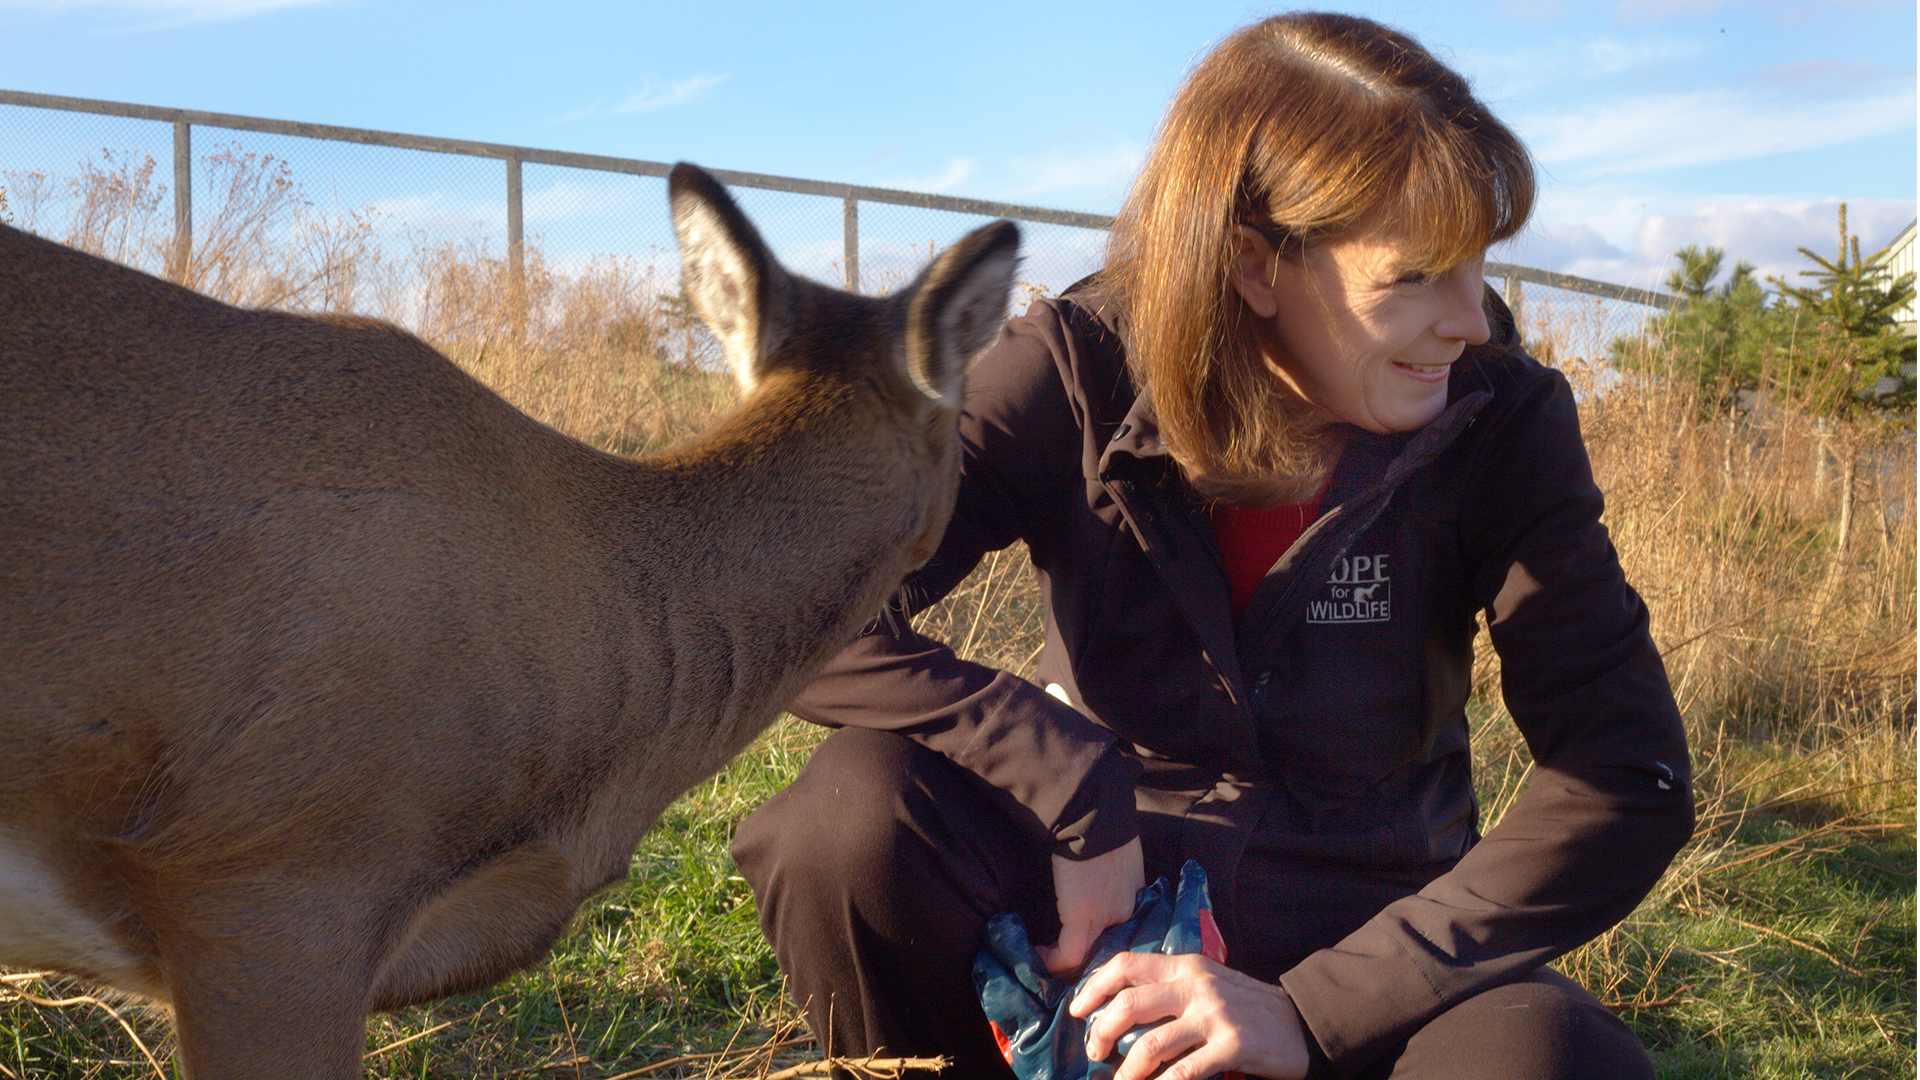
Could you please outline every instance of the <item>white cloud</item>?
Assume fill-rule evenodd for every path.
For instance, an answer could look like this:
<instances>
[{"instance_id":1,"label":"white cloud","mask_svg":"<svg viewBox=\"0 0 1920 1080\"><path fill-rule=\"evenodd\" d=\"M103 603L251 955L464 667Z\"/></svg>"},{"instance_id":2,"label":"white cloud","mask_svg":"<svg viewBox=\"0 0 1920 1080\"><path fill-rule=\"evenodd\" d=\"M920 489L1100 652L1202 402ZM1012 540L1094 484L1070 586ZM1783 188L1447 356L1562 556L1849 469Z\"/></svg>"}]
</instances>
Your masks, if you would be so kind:
<instances>
[{"instance_id":1,"label":"white cloud","mask_svg":"<svg viewBox=\"0 0 1920 1080\"><path fill-rule=\"evenodd\" d=\"M1803 0L1803 2L1792 3L1781 14L1781 24L1789 26L1798 25L1810 21L1828 19L1841 12L1869 11L1880 8L1897 12L1907 5L1907 0Z\"/></svg>"},{"instance_id":2,"label":"white cloud","mask_svg":"<svg viewBox=\"0 0 1920 1080\"><path fill-rule=\"evenodd\" d=\"M616 115L653 111L686 104L726 79L727 75L699 75L672 82L663 87L656 87L651 79L634 95L610 111Z\"/></svg>"},{"instance_id":3,"label":"white cloud","mask_svg":"<svg viewBox=\"0 0 1920 1080\"><path fill-rule=\"evenodd\" d=\"M1675 94L1653 95L1576 110L1517 117L1513 123L1542 163L1587 178L1746 160L1771 154L1821 148L1872 136L1914 129L1915 99L1910 83L1837 102L1720 88Z\"/></svg>"},{"instance_id":4,"label":"white cloud","mask_svg":"<svg viewBox=\"0 0 1920 1080\"><path fill-rule=\"evenodd\" d=\"M1726 254L1724 277L1739 260L1754 264L1761 279L1778 277L1795 286L1811 282L1800 274L1814 265L1797 249L1801 247L1832 259L1838 244L1837 199L1789 200L1735 197L1674 212L1639 215L1627 242L1618 245L1592 227L1558 215L1537 219L1522 235L1490 251L1490 259L1663 293L1676 250L1690 243L1721 248ZM1607 339L1630 328L1648 310L1632 304L1604 303L1535 284L1522 288L1533 315L1557 319L1574 352L1604 349ZM1848 199L1848 233L1860 236L1862 255L1892 240L1915 216L1915 201L1904 199ZM1612 206L1612 212L1624 212L1624 200Z\"/></svg>"},{"instance_id":5,"label":"white cloud","mask_svg":"<svg viewBox=\"0 0 1920 1080\"><path fill-rule=\"evenodd\" d=\"M1489 260L1565 272L1574 264L1594 260L1621 259L1625 253L1589 225L1554 221L1536 221L1519 235L1493 248L1488 255Z\"/></svg>"},{"instance_id":6,"label":"white cloud","mask_svg":"<svg viewBox=\"0 0 1920 1080\"><path fill-rule=\"evenodd\" d=\"M707 91L726 80L728 75L698 75L658 86L650 77L640 90L619 104L610 107L599 101L580 109L562 115L559 119L563 122L627 115L676 107L696 100Z\"/></svg>"},{"instance_id":7,"label":"white cloud","mask_svg":"<svg viewBox=\"0 0 1920 1080\"><path fill-rule=\"evenodd\" d=\"M1497 0L1492 14L1504 21L1523 23L1543 23L1556 21L1565 15L1566 5L1559 0Z\"/></svg>"},{"instance_id":8,"label":"white cloud","mask_svg":"<svg viewBox=\"0 0 1920 1080\"><path fill-rule=\"evenodd\" d=\"M1494 95L1492 102L1532 100L1544 96L1565 96L1571 80L1587 83L1653 68L1667 68L1692 61L1707 50L1703 38L1647 36L1630 38L1601 34L1577 37L1556 37L1524 50L1495 49L1473 54L1471 66L1476 92Z\"/></svg>"},{"instance_id":9,"label":"white cloud","mask_svg":"<svg viewBox=\"0 0 1920 1080\"><path fill-rule=\"evenodd\" d=\"M1140 143L1128 141L1083 150L1057 149L1036 156L1015 158L1008 162L1016 176L1009 188L1018 196L1071 194L1080 208L1101 204L1116 207L1141 167L1146 150Z\"/></svg>"},{"instance_id":10,"label":"white cloud","mask_svg":"<svg viewBox=\"0 0 1920 1080\"><path fill-rule=\"evenodd\" d=\"M916 192L942 192L951 190L971 177L975 172L976 158L950 158L940 172L930 175L883 180L874 185Z\"/></svg>"},{"instance_id":11,"label":"white cloud","mask_svg":"<svg viewBox=\"0 0 1920 1080\"><path fill-rule=\"evenodd\" d=\"M1724 9L1755 8L1777 24L1791 26L1811 19L1828 18L1842 11L1867 11L1883 7L1895 11L1906 0L1619 0L1612 9L1616 22L1635 23L1673 19L1689 19L1712 15Z\"/></svg>"},{"instance_id":12,"label":"white cloud","mask_svg":"<svg viewBox=\"0 0 1920 1080\"><path fill-rule=\"evenodd\" d=\"M1611 242L1590 225L1573 223L1564 212L1535 222L1523 235L1494 250L1493 259L1625 285L1658 289L1673 266L1672 252L1688 244L1720 247L1727 253L1729 266L1740 259L1755 264L1761 277L1776 276L1798 285L1804 282L1799 272L1813 266L1797 249L1804 247L1830 259L1838 251L1837 199L1787 200L1736 197L1697 203L1692 209L1660 214L1638 214L1629 231L1631 239L1623 245ZM1848 199L1848 232L1860 237L1863 255L1892 240L1915 216L1915 201L1902 199ZM1616 215L1627 210L1622 203L1611 212Z\"/></svg>"},{"instance_id":13,"label":"white cloud","mask_svg":"<svg viewBox=\"0 0 1920 1080\"><path fill-rule=\"evenodd\" d=\"M476 238L504 244L506 221L505 199L469 196L438 190L400 194L370 202L367 208L398 232L413 228L435 238ZM634 188L619 181L595 182L590 175L576 179L561 179L543 187L526 189L523 194L523 221L530 239L538 226L632 212Z\"/></svg>"},{"instance_id":14,"label":"white cloud","mask_svg":"<svg viewBox=\"0 0 1920 1080\"><path fill-rule=\"evenodd\" d=\"M453 241L460 242L477 238L497 237L504 243L506 216L504 200L483 201L453 196L443 190L426 193L410 193L370 201L366 207L396 235L404 233L415 239L432 242Z\"/></svg>"},{"instance_id":15,"label":"white cloud","mask_svg":"<svg viewBox=\"0 0 1920 1080\"><path fill-rule=\"evenodd\" d=\"M337 0L0 0L0 10L42 14L66 14L87 11L117 14L137 21L136 29L158 29L184 25L235 21L274 13L282 10L332 3Z\"/></svg>"},{"instance_id":16,"label":"white cloud","mask_svg":"<svg viewBox=\"0 0 1920 1080\"><path fill-rule=\"evenodd\" d=\"M525 191L523 195L523 220L528 223L547 223L603 215L633 205L633 189L626 185L601 183L579 183L562 180L542 189Z\"/></svg>"},{"instance_id":17,"label":"white cloud","mask_svg":"<svg viewBox=\"0 0 1920 1080\"><path fill-rule=\"evenodd\" d=\"M1614 8L1615 17L1623 21L1633 21L1696 17L1712 13L1726 7L1748 6L1753 0L1622 0Z\"/></svg>"},{"instance_id":18,"label":"white cloud","mask_svg":"<svg viewBox=\"0 0 1920 1080\"><path fill-rule=\"evenodd\" d=\"M1644 220L1636 237L1636 252L1644 258L1658 258L1670 267L1672 251L1690 242L1725 248L1730 259L1744 259L1757 265L1762 276L1777 276L1801 285L1800 272L1814 266L1797 250L1803 247L1828 259L1838 254L1838 200L1826 200L1709 206L1689 214L1652 216ZM1848 200L1848 232L1860 238L1863 256L1892 240L1915 217L1914 201L1894 199Z\"/></svg>"}]
</instances>

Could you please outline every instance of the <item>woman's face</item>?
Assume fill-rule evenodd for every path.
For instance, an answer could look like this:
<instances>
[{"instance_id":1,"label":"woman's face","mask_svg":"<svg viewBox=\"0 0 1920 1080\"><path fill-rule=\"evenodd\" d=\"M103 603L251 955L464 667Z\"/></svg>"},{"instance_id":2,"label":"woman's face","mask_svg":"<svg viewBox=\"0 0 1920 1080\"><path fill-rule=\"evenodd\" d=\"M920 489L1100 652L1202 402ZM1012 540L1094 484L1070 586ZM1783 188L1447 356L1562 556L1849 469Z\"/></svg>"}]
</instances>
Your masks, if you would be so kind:
<instances>
[{"instance_id":1,"label":"woman's face","mask_svg":"<svg viewBox=\"0 0 1920 1080\"><path fill-rule=\"evenodd\" d=\"M1379 434L1415 430L1434 420L1445 407L1450 367L1468 345L1487 341L1491 333L1482 308L1483 254L1440 272L1417 265L1405 254L1411 247L1391 229L1372 226L1343 239L1318 243L1297 259L1280 258L1262 235L1242 225L1243 255L1236 267L1235 283L1265 327L1264 346L1270 365L1287 384L1327 420L1345 422Z\"/></svg>"}]
</instances>

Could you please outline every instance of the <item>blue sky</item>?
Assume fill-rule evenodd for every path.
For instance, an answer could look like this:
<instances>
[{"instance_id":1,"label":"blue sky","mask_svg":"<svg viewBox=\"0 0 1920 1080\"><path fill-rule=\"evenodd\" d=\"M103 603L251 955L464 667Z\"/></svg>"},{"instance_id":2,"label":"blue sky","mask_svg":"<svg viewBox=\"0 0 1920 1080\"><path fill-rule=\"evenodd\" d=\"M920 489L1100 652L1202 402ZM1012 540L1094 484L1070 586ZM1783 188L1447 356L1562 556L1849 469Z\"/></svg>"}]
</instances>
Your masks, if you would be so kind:
<instances>
[{"instance_id":1,"label":"blue sky","mask_svg":"<svg viewBox=\"0 0 1920 1080\"><path fill-rule=\"evenodd\" d=\"M1231 28L1276 9L1214 0L935 4L901 0L833 4L552 0L541 4L431 0L0 0L0 88L398 131L944 193L1106 213L1116 209L1172 90L1194 60ZM1916 7L1912 0L1365 0L1340 6L1406 28L1469 77L1482 97L1526 138L1542 168L1544 195L1530 233L1495 257L1622 283L1658 284L1677 245L1708 242L1781 275L1806 267L1795 247L1832 252L1838 200L1868 248L1887 242L1916 214Z\"/></svg>"}]
</instances>

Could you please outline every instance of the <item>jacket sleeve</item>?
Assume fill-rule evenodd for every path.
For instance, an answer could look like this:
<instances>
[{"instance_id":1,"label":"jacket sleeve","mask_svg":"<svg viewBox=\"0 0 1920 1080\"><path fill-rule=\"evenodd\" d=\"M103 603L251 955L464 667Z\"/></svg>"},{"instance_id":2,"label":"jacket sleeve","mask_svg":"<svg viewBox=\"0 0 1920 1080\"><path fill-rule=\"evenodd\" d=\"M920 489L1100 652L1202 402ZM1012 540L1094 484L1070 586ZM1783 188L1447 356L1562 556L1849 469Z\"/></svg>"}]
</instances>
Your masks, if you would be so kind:
<instances>
[{"instance_id":1,"label":"jacket sleeve","mask_svg":"<svg viewBox=\"0 0 1920 1080\"><path fill-rule=\"evenodd\" d=\"M1311 955L1280 979L1339 1073L1349 1076L1466 996L1527 974L1619 922L1646 896L1693 830L1691 775L1683 726L1639 596L1628 586L1601 518L1602 498L1592 478L1570 390L1557 372L1527 382L1515 406L1500 412L1475 446L1462 525L1463 550L1472 554L1474 600L1485 612L1502 668L1502 694L1535 760L1531 782L1498 824L1450 870L1417 894L1393 904L1339 944Z\"/></svg>"},{"instance_id":2,"label":"jacket sleeve","mask_svg":"<svg viewBox=\"0 0 1920 1080\"><path fill-rule=\"evenodd\" d=\"M1136 835L1132 790L1139 766L1115 747L1112 733L1024 679L957 656L949 646L913 631L907 618L946 597L987 553L1022 539L1041 547L1063 504L1081 491L1081 422L1061 380L1059 354L1069 347L1065 320L1050 304L1041 304L1010 324L970 371L960 427L964 461L955 510L935 557L905 581L890 610L841 652L793 703L789 711L814 723L895 730L937 751L982 780L1013 818L1066 858L1088 858L1119 847Z\"/></svg>"}]
</instances>

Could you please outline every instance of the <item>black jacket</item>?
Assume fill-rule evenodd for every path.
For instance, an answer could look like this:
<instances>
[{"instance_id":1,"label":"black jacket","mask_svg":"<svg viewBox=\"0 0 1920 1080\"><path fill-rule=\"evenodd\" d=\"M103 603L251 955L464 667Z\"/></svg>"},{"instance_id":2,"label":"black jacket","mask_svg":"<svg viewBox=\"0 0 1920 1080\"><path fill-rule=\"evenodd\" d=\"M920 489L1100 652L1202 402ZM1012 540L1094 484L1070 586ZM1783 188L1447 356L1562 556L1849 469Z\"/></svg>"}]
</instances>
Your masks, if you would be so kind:
<instances>
[{"instance_id":1,"label":"black jacket","mask_svg":"<svg viewBox=\"0 0 1920 1080\"><path fill-rule=\"evenodd\" d=\"M845 650L793 707L811 721L900 729L975 773L1062 855L1085 857L1120 846L1152 816L1177 822L1182 849L1209 866L1228 921L1281 920L1296 938L1279 977L1325 1052L1344 1071L1361 1066L1462 997L1526 973L1618 922L1643 898L1692 830L1685 735L1639 598L1625 582L1605 528L1566 380L1520 352L1510 317L1489 292L1495 338L1454 365L1447 411L1417 434L1354 434L1335 469L1318 519L1273 569L1235 623L1224 566L1204 509L1161 445L1151 405L1129 379L1116 318L1071 295L1033 305L972 370L961 429L967 453L958 505L938 555L902 588L912 610L941 598L989 552L1025 540L1044 593L1047 638L1034 683L971 663L885 619ZM1529 787L1484 841L1478 834L1465 715L1477 618L1484 611L1502 667L1502 693L1536 761ZM1071 707L1039 688L1061 687ZM1380 880L1402 883L1381 899Z\"/></svg>"}]
</instances>

